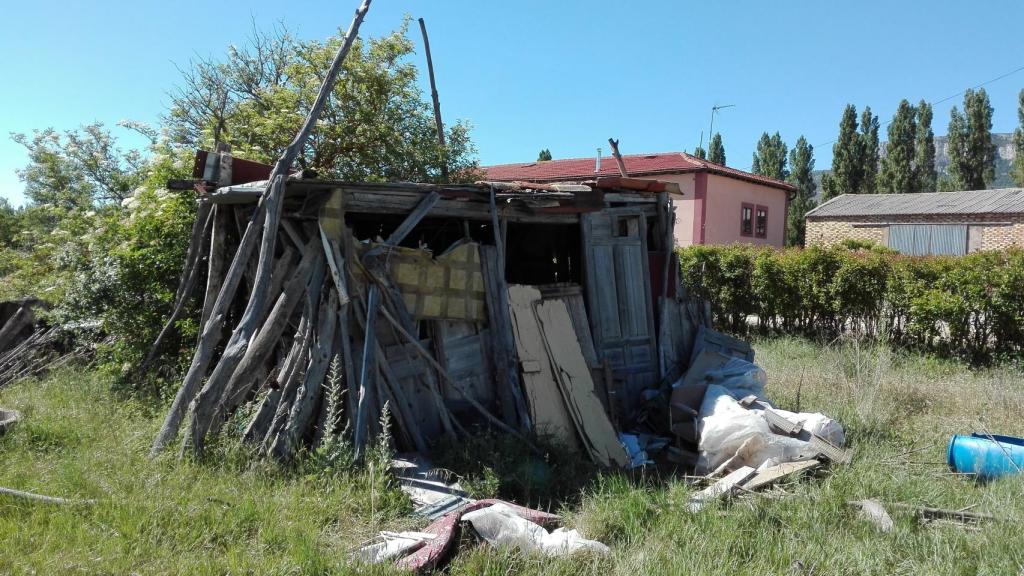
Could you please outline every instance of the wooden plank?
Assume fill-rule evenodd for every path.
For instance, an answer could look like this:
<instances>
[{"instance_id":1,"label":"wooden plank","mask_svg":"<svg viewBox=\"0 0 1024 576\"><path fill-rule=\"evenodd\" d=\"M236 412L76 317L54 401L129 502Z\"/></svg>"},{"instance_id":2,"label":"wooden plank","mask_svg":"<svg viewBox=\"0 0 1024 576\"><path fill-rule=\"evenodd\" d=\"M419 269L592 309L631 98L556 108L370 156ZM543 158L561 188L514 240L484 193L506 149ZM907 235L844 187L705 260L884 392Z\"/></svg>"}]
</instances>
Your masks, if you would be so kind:
<instances>
[{"instance_id":1,"label":"wooden plank","mask_svg":"<svg viewBox=\"0 0 1024 576\"><path fill-rule=\"evenodd\" d=\"M539 287L543 300L551 300L556 299L565 303L570 314L574 330L588 365L593 368L602 366L597 354L583 296L582 286L574 284L560 284Z\"/></svg>"},{"instance_id":2,"label":"wooden plank","mask_svg":"<svg viewBox=\"0 0 1024 576\"><path fill-rule=\"evenodd\" d=\"M529 402L530 415L538 435L549 436L572 451L580 451L580 445L576 435L576 430L557 385L542 339L541 330L534 312L534 306L541 301L541 292L533 286L511 285L509 289L509 300L514 340L522 371L523 387Z\"/></svg>"},{"instance_id":3,"label":"wooden plank","mask_svg":"<svg viewBox=\"0 0 1024 576\"><path fill-rule=\"evenodd\" d=\"M686 506L688 511L693 512L698 512L709 503L719 498L730 496L736 489L740 485L755 473L755 469L747 465L736 470L719 480L714 484L698 492L692 496Z\"/></svg>"},{"instance_id":4,"label":"wooden plank","mask_svg":"<svg viewBox=\"0 0 1024 576\"><path fill-rule=\"evenodd\" d=\"M476 323L459 321L437 321L435 325L435 334L441 341L445 368L453 379L461 383L465 392L470 394L478 401L486 405L493 403L496 395L494 383L490 347L491 338L489 329L481 329ZM446 398L450 401L463 401L462 397L464 393L449 386L445 392Z\"/></svg>"},{"instance_id":5,"label":"wooden plank","mask_svg":"<svg viewBox=\"0 0 1024 576\"><path fill-rule=\"evenodd\" d=\"M759 471L742 484L742 488L753 491L765 487L769 486L787 477L799 474L805 471L819 467L822 463L815 459L810 460L793 462L787 462L774 466L769 467Z\"/></svg>"},{"instance_id":6,"label":"wooden plank","mask_svg":"<svg viewBox=\"0 0 1024 576\"><path fill-rule=\"evenodd\" d=\"M571 319L564 303L559 300L537 303L535 310L542 337L558 386L569 412L575 423L580 436L594 461L603 466L627 466L630 460L596 393L590 370L586 363L572 327Z\"/></svg>"},{"instance_id":7,"label":"wooden plank","mask_svg":"<svg viewBox=\"0 0 1024 576\"><path fill-rule=\"evenodd\" d=\"M360 390L357 409L356 426L354 434L354 443L357 458L362 456L362 451L365 444L367 430L368 402L371 387L369 382L377 372L374 356L377 347L376 340L376 319L380 308L381 290L377 283L371 283L368 292L366 311L365 333L359 384ZM427 214L440 198L436 192L431 192L420 200L412 211L385 241L385 245L398 245Z\"/></svg>"},{"instance_id":8,"label":"wooden plank","mask_svg":"<svg viewBox=\"0 0 1024 576\"><path fill-rule=\"evenodd\" d=\"M484 277L485 293L490 330L492 357L494 361L495 381L499 400L502 405L502 417L507 424L526 430L530 429L530 418L525 400L521 398L522 390L516 365L516 347L513 334L513 324L509 308L508 286L505 279L497 246L480 245L481 266ZM519 392L520 396L517 400L514 390ZM522 414L517 414L517 410L522 410Z\"/></svg>"},{"instance_id":9,"label":"wooden plank","mask_svg":"<svg viewBox=\"0 0 1024 576\"><path fill-rule=\"evenodd\" d=\"M385 374L391 377L393 387L401 389L402 395L408 398L411 418L427 440L435 440L441 436L441 415L431 395L433 382L418 382L431 371L424 361L406 344L396 344L385 349L384 354L386 361Z\"/></svg>"},{"instance_id":10,"label":"wooden plank","mask_svg":"<svg viewBox=\"0 0 1024 576\"><path fill-rule=\"evenodd\" d=\"M628 420L638 407L642 390L656 385L659 379L646 238L646 217L641 211L630 208L615 208L582 216L583 254L587 301L593 335L599 358L611 364L616 378L624 383L619 400L620 413Z\"/></svg>"}]
</instances>

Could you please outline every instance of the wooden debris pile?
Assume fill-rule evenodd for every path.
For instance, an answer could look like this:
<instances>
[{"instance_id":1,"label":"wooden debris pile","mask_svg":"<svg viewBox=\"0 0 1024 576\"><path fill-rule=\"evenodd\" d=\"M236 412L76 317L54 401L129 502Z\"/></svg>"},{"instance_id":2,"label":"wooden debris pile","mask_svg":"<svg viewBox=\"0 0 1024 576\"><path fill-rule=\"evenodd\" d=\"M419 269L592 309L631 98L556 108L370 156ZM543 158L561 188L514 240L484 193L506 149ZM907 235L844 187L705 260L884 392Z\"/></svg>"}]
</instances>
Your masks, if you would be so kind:
<instances>
[{"instance_id":1,"label":"wooden debris pile","mask_svg":"<svg viewBox=\"0 0 1024 576\"><path fill-rule=\"evenodd\" d=\"M390 432L400 450L425 452L439 443L457 441L484 426L515 436L535 450L533 437L548 436L581 450L601 465L627 465L628 455L616 434L640 415L643 390L658 387L662 374L653 302L677 298L678 266L674 261L672 192L680 194L678 185L622 177L568 184L478 183L473 185L383 184L318 180L289 172L312 129L370 2L364 0L302 129L273 167L233 159L226 149L198 153L192 180L169 182L171 188L196 188L200 202L173 314L135 375L142 377L160 351L160 344L205 276L200 337L192 361L151 450L156 455L181 436L180 453L200 454L231 418L245 418L243 437L261 453L285 461L345 427L351 434L358 455L380 431L378 416L386 406L392 416ZM328 379L331 362L340 368Z\"/></svg>"},{"instance_id":2,"label":"wooden debris pile","mask_svg":"<svg viewBox=\"0 0 1024 576\"><path fill-rule=\"evenodd\" d=\"M94 333L98 328L98 322L50 326L40 319L40 312L46 308L42 300L26 300L0 303L0 388L21 379L42 375L49 371L72 362L89 358L94 351Z\"/></svg>"}]
</instances>

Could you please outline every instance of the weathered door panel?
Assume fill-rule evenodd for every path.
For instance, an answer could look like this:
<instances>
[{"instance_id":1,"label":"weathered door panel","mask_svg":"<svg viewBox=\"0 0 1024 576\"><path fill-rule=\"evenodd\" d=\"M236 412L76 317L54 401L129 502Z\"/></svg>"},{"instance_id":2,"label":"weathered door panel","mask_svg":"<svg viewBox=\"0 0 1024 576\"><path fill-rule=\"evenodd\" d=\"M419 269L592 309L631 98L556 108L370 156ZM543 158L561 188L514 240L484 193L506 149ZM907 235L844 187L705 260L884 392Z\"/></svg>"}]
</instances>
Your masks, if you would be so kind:
<instances>
[{"instance_id":1,"label":"weathered door panel","mask_svg":"<svg viewBox=\"0 0 1024 576\"><path fill-rule=\"evenodd\" d=\"M595 343L599 356L610 363L617 380L623 383L618 400L623 414L631 414L639 403L641 390L656 385L657 378L656 346L649 276L645 217L635 209L623 208L582 215L583 245L587 301Z\"/></svg>"}]
</instances>

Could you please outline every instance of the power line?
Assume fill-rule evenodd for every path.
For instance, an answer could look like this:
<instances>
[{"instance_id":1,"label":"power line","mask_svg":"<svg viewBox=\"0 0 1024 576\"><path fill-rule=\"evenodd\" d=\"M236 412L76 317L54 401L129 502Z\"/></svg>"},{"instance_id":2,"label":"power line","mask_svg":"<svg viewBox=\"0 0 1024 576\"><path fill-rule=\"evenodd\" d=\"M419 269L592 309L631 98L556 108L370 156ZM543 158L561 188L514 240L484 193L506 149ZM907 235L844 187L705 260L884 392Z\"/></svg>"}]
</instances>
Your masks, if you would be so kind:
<instances>
[{"instance_id":1,"label":"power line","mask_svg":"<svg viewBox=\"0 0 1024 576\"><path fill-rule=\"evenodd\" d=\"M969 90L974 90L1003 79L1019 72L1024 71L1024 65L1011 71L966 89L959 92L936 101L928 103L934 106L943 103L963 95ZM835 143L836 139L814 146L819 148L825 146ZM893 121L891 119L880 126L880 129L886 127Z\"/></svg>"}]
</instances>

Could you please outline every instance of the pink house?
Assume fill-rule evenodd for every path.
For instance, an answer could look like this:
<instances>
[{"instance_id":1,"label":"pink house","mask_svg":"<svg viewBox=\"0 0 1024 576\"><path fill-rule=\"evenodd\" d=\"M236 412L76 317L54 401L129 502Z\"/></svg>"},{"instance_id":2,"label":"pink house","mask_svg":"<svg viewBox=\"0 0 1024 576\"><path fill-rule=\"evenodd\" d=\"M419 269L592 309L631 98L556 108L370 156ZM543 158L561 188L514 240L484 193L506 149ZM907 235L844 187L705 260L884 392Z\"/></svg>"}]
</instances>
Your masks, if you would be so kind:
<instances>
[{"instance_id":1,"label":"pink house","mask_svg":"<svg viewBox=\"0 0 1024 576\"><path fill-rule=\"evenodd\" d=\"M679 184L680 194L672 194L676 210L675 236L677 245L746 243L770 245L780 247L784 246L788 204L795 187L787 183L709 162L683 152L622 156L626 170L630 178L653 179ZM601 176L619 176L619 171L613 157L569 159L481 167L489 181L522 181L543 183L590 180Z\"/></svg>"}]
</instances>

